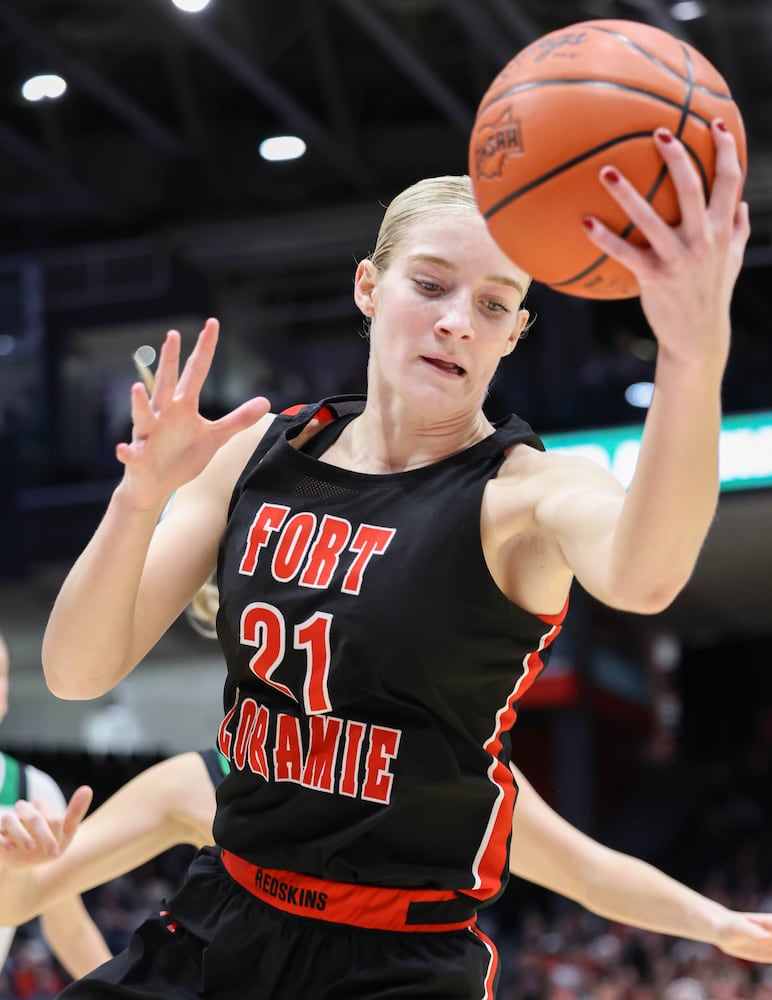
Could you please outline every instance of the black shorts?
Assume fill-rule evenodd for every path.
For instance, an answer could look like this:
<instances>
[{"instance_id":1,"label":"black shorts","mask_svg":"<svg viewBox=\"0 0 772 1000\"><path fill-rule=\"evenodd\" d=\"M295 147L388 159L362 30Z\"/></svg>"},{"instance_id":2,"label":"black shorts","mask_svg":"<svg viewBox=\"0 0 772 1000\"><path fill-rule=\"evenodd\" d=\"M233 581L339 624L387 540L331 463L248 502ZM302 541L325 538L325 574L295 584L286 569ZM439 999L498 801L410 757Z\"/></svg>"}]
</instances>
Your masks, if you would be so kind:
<instances>
[{"instance_id":1,"label":"black shorts","mask_svg":"<svg viewBox=\"0 0 772 1000\"><path fill-rule=\"evenodd\" d=\"M411 932L374 930L290 914L255 897L228 875L215 848L204 848L193 862L184 886L157 917L148 918L135 932L126 950L59 994L65 1000L171 1000L358 1000L434 998L438 1000L486 1000L495 996L499 959L491 942L473 926L458 930Z\"/></svg>"}]
</instances>

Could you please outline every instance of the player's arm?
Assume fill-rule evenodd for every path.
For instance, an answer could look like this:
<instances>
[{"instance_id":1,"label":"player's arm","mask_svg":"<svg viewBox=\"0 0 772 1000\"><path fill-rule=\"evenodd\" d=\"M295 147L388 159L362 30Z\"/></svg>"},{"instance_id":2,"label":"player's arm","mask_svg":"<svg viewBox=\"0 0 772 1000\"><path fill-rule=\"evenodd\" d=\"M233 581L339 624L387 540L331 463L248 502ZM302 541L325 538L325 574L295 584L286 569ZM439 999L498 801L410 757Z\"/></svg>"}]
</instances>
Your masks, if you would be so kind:
<instances>
[{"instance_id":1,"label":"player's arm","mask_svg":"<svg viewBox=\"0 0 772 1000\"><path fill-rule=\"evenodd\" d=\"M41 930L52 952L73 979L79 979L112 957L103 936L90 916L80 896L76 896L65 900L49 908L40 915Z\"/></svg>"},{"instance_id":2,"label":"player's arm","mask_svg":"<svg viewBox=\"0 0 772 1000\"><path fill-rule=\"evenodd\" d=\"M137 775L102 804L81 824L68 848L58 858L22 871L0 870L0 924L15 925L25 922L64 899L77 895L130 871L173 846L184 842L199 847L213 842L211 829L215 810L215 791L201 755L192 752L178 755L151 767Z\"/></svg>"},{"instance_id":3,"label":"player's arm","mask_svg":"<svg viewBox=\"0 0 772 1000\"><path fill-rule=\"evenodd\" d=\"M576 471L567 465L567 476L554 476L552 492L544 491L536 511L537 520L553 532L569 566L588 591L610 606L641 612L655 612L667 606L688 580L713 517L719 490L718 449L721 414L721 384L730 345L730 303L749 233L747 205L739 203L742 177L733 136L714 122L713 133L716 149L716 178L706 206L701 181L682 143L657 135L656 144L678 193L682 222L669 227L622 176L601 172L604 185L647 239L647 247L636 247L612 233L598 220L591 220L590 240L635 273L641 290L641 305L658 343L654 394L646 418L637 470L625 496L617 496L588 473L570 481Z\"/></svg>"},{"instance_id":4,"label":"player's arm","mask_svg":"<svg viewBox=\"0 0 772 1000\"><path fill-rule=\"evenodd\" d=\"M569 898L602 917L647 930L714 944L728 954L751 961L772 962L772 914L752 914L733 911L687 887L646 862L606 847L584 834L561 817L542 799L520 771L513 767L519 791L514 812L510 857L510 872Z\"/></svg>"},{"instance_id":5,"label":"player's arm","mask_svg":"<svg viewBox=\"0 0 772 1000\"><path fill-rule=\"evenodd\" d=\"M218 335L218 323L209 319L179 376L180 336L170 330L161 351L152 398L140 381L132 387L132 441L117 446L116 452L125 472L91 541L68 574L53 607L43 640L43 665L48 687L61 698L87 699L102 695L133 669L177 617L212 571L232 489L241 467L259 439L258 422L268 413L267 399L253 399L216 421L207 421L199 414L199 395L211 364ZM167 515L158 523L164 506L171 495L175 498Z\"/></svg>"}]
</instances>

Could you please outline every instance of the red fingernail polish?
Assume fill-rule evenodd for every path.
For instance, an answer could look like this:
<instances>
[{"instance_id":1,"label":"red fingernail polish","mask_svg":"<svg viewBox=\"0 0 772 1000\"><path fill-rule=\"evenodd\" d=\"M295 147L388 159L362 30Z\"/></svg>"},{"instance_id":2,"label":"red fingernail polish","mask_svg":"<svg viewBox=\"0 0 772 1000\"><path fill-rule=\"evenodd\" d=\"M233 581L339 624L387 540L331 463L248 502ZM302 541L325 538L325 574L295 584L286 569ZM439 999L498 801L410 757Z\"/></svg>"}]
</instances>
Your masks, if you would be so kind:
<instances>
[{"instance_id":1,"label":"red fingernail polish","mask_svg":"<svg viewBox=\"0 0 772 1000\"><path fill-rule=\"evenodd\" d=\"M589 232L593 231L594 227L594 222L592 218L588 216L584 216L582 219L582 224L587 231Z\"/></svg>"},{"instance_id":2,"label":"red fingernail polish","mask_svg":"<svg viewBox=\"0 0 772 1000\"><path fill-rule=\"evenodd\" d=\"M655 134L660 141L664 143L669 143L673 141L673 137L671 132L665 128L658 128Z\"/></svg>"},{"instance_id":3,"label":"red fingernail polish","mask_svg":"<svg viewBox=\"0 0 772 1000\"><path fill-rule=\"evenodd\" d=\"M619 182L620 176L614 168L606 167L601 171L601 175L606 182L610 184L615 184Z\"/></svg>"},{"instance_id":4,"label":"red fingernail polish","mask_svg":"<svg viewBox=\"0 0 772 1000\"><path fill-rule=\"evenodd\" d=\"M729 131L728 127L723 119L716 119L714 123L716 128L723 132L727 132Z\"/></svg>"}]
</instances>

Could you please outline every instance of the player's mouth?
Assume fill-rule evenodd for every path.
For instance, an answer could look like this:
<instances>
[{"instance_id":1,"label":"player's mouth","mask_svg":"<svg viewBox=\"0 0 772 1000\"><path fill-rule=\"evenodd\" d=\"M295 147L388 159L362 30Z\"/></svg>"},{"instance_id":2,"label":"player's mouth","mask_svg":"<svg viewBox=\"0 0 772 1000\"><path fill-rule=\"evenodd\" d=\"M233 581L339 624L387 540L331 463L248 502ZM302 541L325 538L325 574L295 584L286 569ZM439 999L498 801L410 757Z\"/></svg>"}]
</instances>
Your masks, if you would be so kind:
<instances>
[{"instance_id":1,"label":"player's mouth","mask_svg":"<svg viewBox=\"0 0 772 1000\"><path fill-rule=\"evenodd\" d=\"M463 377L466 373L465 369L460 366L452 360L434 357L425 356L421 356L421 360L428 364L441 373L451 377L458 378Z\"/></svg>"}]
</instances>

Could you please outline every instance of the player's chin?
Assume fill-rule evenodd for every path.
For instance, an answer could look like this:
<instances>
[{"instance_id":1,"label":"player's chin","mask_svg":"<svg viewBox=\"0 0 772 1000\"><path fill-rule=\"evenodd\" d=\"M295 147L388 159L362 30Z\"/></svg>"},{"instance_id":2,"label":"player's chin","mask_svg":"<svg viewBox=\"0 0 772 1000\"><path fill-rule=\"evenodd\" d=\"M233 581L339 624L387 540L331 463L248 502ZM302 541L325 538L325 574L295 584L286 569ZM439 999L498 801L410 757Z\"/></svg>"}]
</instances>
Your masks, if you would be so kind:
<instances>
[{"instance_id":1,"label":"player's chin","mask_svg":"<svg viewBox=\"0 0 772 1000\"><path fill-rule=\"evenodd\" d=\"M475 408L480 408L485 398L485 389L473 384L467 376L456 381L442 380L429 380L416 387L412 394L414 407L422 413L429 422L445 421L455 419Z\"/></svg>"}]
</instances>

